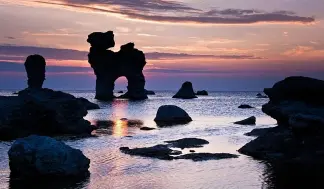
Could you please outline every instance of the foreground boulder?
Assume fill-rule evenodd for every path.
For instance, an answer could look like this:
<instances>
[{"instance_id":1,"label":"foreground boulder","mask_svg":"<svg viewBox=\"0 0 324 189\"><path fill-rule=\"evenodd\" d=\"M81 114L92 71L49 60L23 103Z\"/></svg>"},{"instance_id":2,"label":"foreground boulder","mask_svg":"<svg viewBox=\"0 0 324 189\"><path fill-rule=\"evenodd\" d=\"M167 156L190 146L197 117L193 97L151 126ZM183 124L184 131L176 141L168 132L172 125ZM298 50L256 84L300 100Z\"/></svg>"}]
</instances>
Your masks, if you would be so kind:
<instances>
[{"instance_id":1,"label":"foreground boulder","mask_svg":"<svg viewBox=\"0 0 324 189\"><path fill-rule=\"evenodd\" d=\"M188 114L187 112L186 112L182 109L176 106L172 105L163 105L165 106L161 106L158 110L156 116L154 120L158 125L169 125L180 124L184 124L188 123L192 121L192 119Z\"/></svg>"},{"instance_id":2,"label":"foreground boulder","mask_svg":"<svg viewBox=\"0 0 324 189\"><path fill-rule=\"evenodd\" d=\"M255 125L256 123L256 118L257 117L254 116L250 117L241 121L234 122L234 124L245 125Z\"/></svg>"},{"instance_id":3,"label":"foreground boulder","mask_svg":"<svg viewBox=\"0 0 324 189\"><path fill-rule=\"evenodd\" d=\"M193 89L192 83L187 81L188 82L183 83L182 87L180 89L173 97L174 98L186 99L190 99L197 98Z\"/></svg>"},{"instance_id":4,"label":"foreground boulder","mask_svg":"<svg viewBox=\"0 0 324 189\"><path fill-rule=\"evenodd\" d=\"M13 144L8 152L9 158L9 163L10 169L12 174L16 176L25 178L26 177L48 176L53 177L74 177L83 176L89 174L88 170L89 168L90 160L86 157L83 154L80 150L74 149L68 146L61 142L49 137L32 135L28 137L16 140Z\"/></svg>"},{"instance_id":5,"label":"foreground boulder","mask_svg":"<svg viewBox=\"0 0 324 189\"><path fill-rule=\"evenodd\" d=\"M19 92L18 96L0 97L0 140L10 140L28 136L32 134L44 135L48 136L63 135L67 134L72 135L90 135L95 128L87 121L83 117L87 115L87 110L100 108L99 106L90 102L83 98L76 98L72 95L58 91L54 91L49 89L33 89L29 88Z\"/></svg>"},{"instance_id":6,"label":"foreground boulder","mask_svg":"<svg viewBox=\"0 0 324 189\"><path fill-rule=\"evenodd\" d=\"M204 96L208 96L208 92L205 90L201 90L203 91L197 91L196 95Z\"/></svg>"},{"instance_id":7,"label":"foreground boulder","mask_svg":"<svg viewBox=\"0 0 324 189\"><path fill-rule=\"evenodd\" d=\"M301 164L306 165L324 165L324 105L323 101L324 87L324 81L314 79L305 77L290 77L277 83L272 88L263 90L269 97L270 101L262 107L262 111L278 121L278 127L272 128L264 134L242 147L238 152L261 159Z\"/></svg>"}]
</instances>

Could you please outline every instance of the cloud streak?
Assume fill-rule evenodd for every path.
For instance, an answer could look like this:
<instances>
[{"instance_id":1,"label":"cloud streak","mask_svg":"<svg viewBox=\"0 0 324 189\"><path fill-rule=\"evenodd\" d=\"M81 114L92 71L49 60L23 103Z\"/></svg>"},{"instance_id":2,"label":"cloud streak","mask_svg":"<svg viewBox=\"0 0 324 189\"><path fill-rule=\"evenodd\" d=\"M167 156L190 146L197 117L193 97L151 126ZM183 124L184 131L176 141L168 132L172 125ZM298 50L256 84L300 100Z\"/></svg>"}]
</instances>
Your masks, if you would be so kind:
<instances>
[{"instance_id":1,"label":"cloud streak","mask_svg":"<svg viewBox=\"0 0 324 189\"><path fill-rule=\"evenodd\" d=\"M36 1L36 2L49 5L69 7L80 9L85 9L93 11L113 14L121 16L128 19L133 19L146 21L174 23L184 23L207 24L244 24L267 23L296 23L307 24L315 22L315 17L300 16L293 12L284 10L269 12L251 9L224 9L222 10L218 9L206 11L194 8L184 4L172 1L156 0L77 0L67 0L55 1L51 1Z\"/></svg>"}]
</instances>

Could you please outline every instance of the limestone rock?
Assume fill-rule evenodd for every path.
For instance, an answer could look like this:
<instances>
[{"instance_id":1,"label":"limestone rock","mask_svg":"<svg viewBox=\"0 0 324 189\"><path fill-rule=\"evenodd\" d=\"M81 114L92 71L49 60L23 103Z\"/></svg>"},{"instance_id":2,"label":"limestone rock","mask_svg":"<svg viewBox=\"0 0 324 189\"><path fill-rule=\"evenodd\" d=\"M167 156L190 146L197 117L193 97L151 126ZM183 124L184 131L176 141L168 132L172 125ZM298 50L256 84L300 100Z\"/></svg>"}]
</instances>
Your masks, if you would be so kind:
<instances>
[{"instance_id":1,"label":"limestone rock","mask_svg":"<svg viewBox=\"0 0 324 189\"><path fill-rule=\"evenodd\" d=\"M192 83L187 81L188 82L183 83L181 88L180 89L173 97L174 98L186 99L190 99L197 98L193 89Z\"/></svg>"},{"instance_id":2,"label":"limestone rock","mask_svg":"<svg viewBox=\"0 0 324 189\"><path fill-rule=\"evenodd\" d=\"M88 171L90 161L87 157L86 158L80 150L74 149L61 142L49 137L39 136L33 135L28 137L16 140L13 144L8 152L9 158L9 162L11 173L20 177L36 177L40 176L63 177L71 177L82 176L90 173Z\"/></svg>"}]
</instances>

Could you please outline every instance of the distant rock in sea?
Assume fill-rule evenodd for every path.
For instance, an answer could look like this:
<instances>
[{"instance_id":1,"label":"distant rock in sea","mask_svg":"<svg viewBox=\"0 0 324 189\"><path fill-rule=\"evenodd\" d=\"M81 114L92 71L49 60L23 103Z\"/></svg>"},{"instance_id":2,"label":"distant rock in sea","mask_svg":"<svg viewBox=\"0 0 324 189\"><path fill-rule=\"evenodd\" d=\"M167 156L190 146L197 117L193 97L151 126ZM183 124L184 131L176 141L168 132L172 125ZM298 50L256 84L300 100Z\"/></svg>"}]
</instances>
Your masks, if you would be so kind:
<instances>
[{"instance_id":1,"label":"distant rock in sea","mask_svg":"<svg viewBox=\"0 0 324 189\"><path fill-rule=\"evenodd\" d=\"M183 83L181 88L180 89L173 97L174 98L186 99L190 99L197 98L193 89L192 83L187 81L188 82Z\"/></svg>"},{"instance_id":2,"label":"distant rock in sea","mask_svg":"<svg viewBox=\"0 0 324 189\"><path fill-rule=\"evenodd\" d=\"M250 109L255 108L251 106L246 104L243 104L241 105L237 108L244 109Z\"/></svg>"},{"instance_id":3,"label":"distant rock in sea","mask_svg":"<svg viewBox=\"0 0 324 189\"><path fill-rule=\"evenodd\" d=\"M260 159L275 162L288 163L295 166L312 167L316 167L324 165L323 153L324 149L324 81L306 77L290 77L276 83L272 88L264 90L265 94L269 96L270 101L262 107L262 111L278 121L278 127L270 128L266 133L261 135L256 139L248 143L241 148L238 152Z\"/></svg>"},{"instance_id":4,"label":"distant rock in sea","mask_svg":"<svg viewBox=\"0 0 324 189\"><path fill-rule=\"evenodd\" d=\"M260 93L259 93L255 96L258 98L267 98L269 97Z\"/></svg>"},{"instance_id":5,"label":"distant rock in sea","mask_svg":"<svg viewBox=\"0 0 324 189\"><path fill-rule=\"evenodd\" d=\"M10 169L13 176L24 178L33 178L37 177L41 179L42 176L51 177L75 177L84 176L89 174L89 167L90 161L80 150L74 149L61 142L49 137L32 135L31 136L24 138L19 139L14 142L8 152Z\"/></svg>"},{"instance_id":6,"label":"distant rock in sea","mask_svg":"<svg viewBox=\"0 0 324 189\"><path fill-rule=\"evenodd\" d=\"M208 92L205 90L201 90L203 91L197 91L196 95L204 96L208 96Z\"/></svg>"},{"instance_id":7,"label":"distant rock in sea","mask_svg":"<svg viewBox=\"0 0 324 189\"><path fill-rule=\"evenodd\" d=\"M146 94L149 95L155 95L155 92L150 90L147 90L145 89Z\"/></svg>"},{"instance_id":8,"label":"distant rock in sea","mask_svg":"<svg viewBox=\"0 0 324 189\"><path fill-rule=\"evenodd\" d=\"M256 123L256 118L257 117L253 116L251 117L250 117L246 119L239 121L238 121L233 124L246 125L255 125Z\"/></svg>"},{"instance_id":9,"label":"distant rock in sea","mask_svg":"<svg viewBox=\"0 0 324 189\"><path fill-rule=\"evenodd\" d=\"M179 124L184 124L188 123L192 121L192 118L188 115L189 114L179 107L172 105L163 105L165 106L161 106L158 110L156 116L154 120L159 126L165 126Z\"/></svg>"}]
</instances>

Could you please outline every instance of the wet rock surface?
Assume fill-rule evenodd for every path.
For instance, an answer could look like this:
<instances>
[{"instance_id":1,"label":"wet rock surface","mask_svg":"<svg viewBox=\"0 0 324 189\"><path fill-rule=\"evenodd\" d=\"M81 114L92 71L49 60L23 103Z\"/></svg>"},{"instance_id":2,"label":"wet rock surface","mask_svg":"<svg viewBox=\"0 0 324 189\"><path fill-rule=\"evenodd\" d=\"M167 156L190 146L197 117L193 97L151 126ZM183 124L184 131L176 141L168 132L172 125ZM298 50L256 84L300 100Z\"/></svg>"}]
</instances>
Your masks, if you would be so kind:
<instances>
[{"instance_id":1,"label":"wet rock surface","mask_svg":"<svg viewBox=\"0 0 324 189\"><path fill-rule=\"evenodd\" d=\"M87 121L82 118L87 114L87 110L100 108L99 106L88 101L88 100L80 98L76 98L72 95L58 91L54 91L49 89L34 89L29 88L19 92L18 96L0 97L0 140L10 140L35 134L50 136L63 135L67 134L70 135L90 135L95 128Z\"/></svg>"},{"instance_id":2,"label":"wet rock surface","mask_svg":"<svg viewBox=\"0 0 324 189\"><path fill-rule=\"evenodd\" d=\"M9 162L11 174L16 176L25 178L41 176L52 177L75 177L88 175L89 173L88 169L89 169L90 160L86 157L83 154L80 150L74 149L68 146L61 142L49 137L39 136L33 135L28 137L16 140L13 144L8 152L9 158Z\"/></svg>"},{"instance_id":3,"label":"wet rock surface","mask_svg":"<svg viewBox=\"0 0 324 189\"><path fill-rule=\"evenodd\" d=\"M192 121L192 118L182 109L176 106L172 105L163 105L165 106L161 106L158 110L156 116L154 120L159 126L164 126L180 124L186 124Z\"/></svg>"},{"instance_id":4,"label":"wet rock surface","mask_svg":"<svg viewBox=\"0 0 324 189\"><path fill-rule=\"evenodd\" d=\"M88 61L93 69L96 76L96 99L105 101L114 99L113 90L114 90L115 82L119 77L125 76L128 81L128 91L123 95L118 98L125 98L133 100L140 100L147 99L147 95L145 89L145 78L143 74L143 69L146 64L145 56L143 52L135 48L135 43L129 43L121 46L120 51L116 52L107 49L115 46L114 35L112 31L106 32L95 32L89 35L87 42L91 44L90 52L88 56Z\"/></svg>"},{"instance_id":5,"label":"wet rock surface","mask_svg":"<svg viewBox=\"0 0 324 189\"><path fill-rule=\"evenodd\" d=\"M257 117L253 116L251 117L250 117L246 119L240 121L234 122L234 124L243 125L255 125L256 123L256 118Z\"/></svg>"},{"instance_id":6,"label":"wet rock surface","mask_svg":"<svg viewBox=\"0 0 324 189\"><path fill-rule=\"evenodd\" d=\"M188 82L183 83L181 88L180 89L173 97L174 98L186 99L190 99L197 98L197 97L193 89L193 87L192 83L187 81Z\"/></svg>"},{"instance_id":7,"label":"wet rock surface","mask_svg":"<svg viewBox=\"0 0 324 189\"><path fill-rule=\"evenodd\" d=\"M202 146L210 143L206 140L197 138L184 138L182 139L170 141L164 141L169 144L170 147L179 148L183 149L186 148L193 148L204 147Z\"/></svg>"},{"instance_id":8,"label":"wet rock surface","mask_svg":"<svg viewBox=\"0 0 324 189\"><path fill-rule=\"evenodd\" d=\"M324 120L323 122L324 112L323 96L324 88L324 81L303 77L290 77L277 83L272 88L263 90L269 96L270 101L262 107L262 111L278 121L278 127L270 129L264 134L242 147L238 152L260 159L275 161L285 162L298 165L315 166L324 165L323 156L324 158L324 129Z\"/></svg>"}]
</instances>

